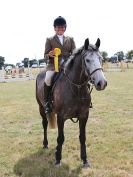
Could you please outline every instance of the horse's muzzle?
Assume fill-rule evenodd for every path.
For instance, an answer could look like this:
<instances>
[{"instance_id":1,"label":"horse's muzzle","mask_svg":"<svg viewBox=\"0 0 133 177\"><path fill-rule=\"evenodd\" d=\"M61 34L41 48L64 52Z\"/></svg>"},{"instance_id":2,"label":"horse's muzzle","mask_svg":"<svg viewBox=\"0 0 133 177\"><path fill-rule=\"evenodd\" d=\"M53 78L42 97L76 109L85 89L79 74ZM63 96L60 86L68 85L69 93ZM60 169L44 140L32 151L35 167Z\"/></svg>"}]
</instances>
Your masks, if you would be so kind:
<instances>
[{"instance_id":1,"label":"horse's muzzle","mask_svg":"<svg viewBox=\"0 0 133 177\"><path fill-rule=\"evenodd\" d=\"M103 80L99 81L95 86L97 91L98 90L99 91L104 90L107 85L107 81L106 80Z\"/></svg>"}]
</instances>

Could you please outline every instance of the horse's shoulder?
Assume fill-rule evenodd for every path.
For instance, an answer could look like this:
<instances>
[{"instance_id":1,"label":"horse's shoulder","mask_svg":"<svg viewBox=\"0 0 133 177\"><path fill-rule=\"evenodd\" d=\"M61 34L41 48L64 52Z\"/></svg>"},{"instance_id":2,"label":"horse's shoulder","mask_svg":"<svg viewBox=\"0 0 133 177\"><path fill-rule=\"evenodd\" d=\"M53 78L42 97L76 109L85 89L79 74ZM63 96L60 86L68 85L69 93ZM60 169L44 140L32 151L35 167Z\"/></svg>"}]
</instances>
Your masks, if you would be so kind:
<instances>
[{"instance_id":1,"label":"horse's shoulder","mask_svg":"<svg viewBox=\"0 0 133 177\"><path fill-rule=\"evenodd\" d=\"M40 80L45 79L45 77L46 71L42 71L37 75L36 80Z\"/></svg>"}]
</instances>

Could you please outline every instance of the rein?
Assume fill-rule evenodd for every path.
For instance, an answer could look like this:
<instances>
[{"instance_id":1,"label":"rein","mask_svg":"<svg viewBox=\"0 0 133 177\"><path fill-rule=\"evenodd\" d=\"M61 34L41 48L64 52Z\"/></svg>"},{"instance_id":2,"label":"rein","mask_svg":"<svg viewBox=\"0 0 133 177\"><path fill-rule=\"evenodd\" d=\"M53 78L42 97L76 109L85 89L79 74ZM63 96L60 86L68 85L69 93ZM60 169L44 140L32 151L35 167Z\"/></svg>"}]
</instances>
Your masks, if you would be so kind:
<instances>
[{"instance_id":1,"label":"rein","mask_svg":"<svg viewBox=\"0 0 133 177\"><path fill-rule=\"evenodd\" d=\"M89 81L91 80L87 78L87 80L80 84L77 84L70 80L70 79L66 72L66 69L64 69L64 73L66 77L70 84L74 85L75 86L79 89L85 85L87 85L88 81Z\"/></svg>"}]
</instances>

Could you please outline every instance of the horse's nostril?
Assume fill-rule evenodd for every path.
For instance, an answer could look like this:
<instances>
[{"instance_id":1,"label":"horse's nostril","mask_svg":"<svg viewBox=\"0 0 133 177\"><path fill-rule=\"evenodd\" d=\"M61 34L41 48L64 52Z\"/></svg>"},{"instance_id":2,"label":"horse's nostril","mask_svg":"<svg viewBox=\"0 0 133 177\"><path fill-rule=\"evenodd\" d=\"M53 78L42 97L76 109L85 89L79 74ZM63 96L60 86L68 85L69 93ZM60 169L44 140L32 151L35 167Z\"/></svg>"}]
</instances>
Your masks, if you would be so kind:
<instances>
[{"instance_id":1,"label":"horse's nostril","mask_svg":"<svg viewBox=\"0 0 133 177\"><path fill-rule=\"evenodd\" d=\"M97 90L101 90L105 89L105 88L107 85L107 81L99 81L97 84Z\"/></svg>"},{"instance_id":2,"label":"horse's nostril","mask_svg":"<svg viewBox=\"0 0 133 177\"><path fill-rule=\"evenodd\" d=\"M101 82L100 80L97 84L97 87L100 88L101 86Z\"/></svg>"}]
</instances>

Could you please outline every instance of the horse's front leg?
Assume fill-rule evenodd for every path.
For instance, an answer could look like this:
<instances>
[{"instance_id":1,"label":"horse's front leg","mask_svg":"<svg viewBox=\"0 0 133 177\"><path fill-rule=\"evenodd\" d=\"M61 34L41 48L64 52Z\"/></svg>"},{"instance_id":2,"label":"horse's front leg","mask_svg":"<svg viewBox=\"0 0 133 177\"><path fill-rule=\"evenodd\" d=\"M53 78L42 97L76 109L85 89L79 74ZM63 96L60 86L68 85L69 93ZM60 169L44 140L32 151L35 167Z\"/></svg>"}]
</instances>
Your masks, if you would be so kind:
<instances>
[{"instance_id":1,"label":"horse's front leg","mask_svg":"<svg viewBox=\"0 0 133 177\"><path fill-rule=\"evenodd\" d=\"M59 167L60 166L60 162L62 158L62 147L64 140L64 122L63 117L61 117L57 115L57 119L58 131L57 144L55 153L56 163L55 162L56 167Z\"/></svg>"},{"instance_id":2,"label":"horse's front leg","mask_svg":"<svg viewBox=\"0 0 133 177\"><path fill-rule=\"evenodd\" d=\"M83 162L83 167L89 167L89 164L87 160L86 149L86 143L85 145L86 137L86 125L88 118L88 113L87 116L80 118L79 119L79 127L80 133L79 137L80 143L80 155L81 159Z\"/></svg>"},{"instance_id":3,"label":"horse's front leg","mask_svg":"<svg viewBox=\"0 0 133 177\"><path fill-rule=\"evenodd\" d=\"M44 110L41 106L40 109L40 114L42 117L42 123L44 131L44 133L43 146L44 150L46 148L47 150L48 146L48 142L47 135L47 130L48 122L46 116L45 112L44 114Z\"/></svg>"}]
</instances>

